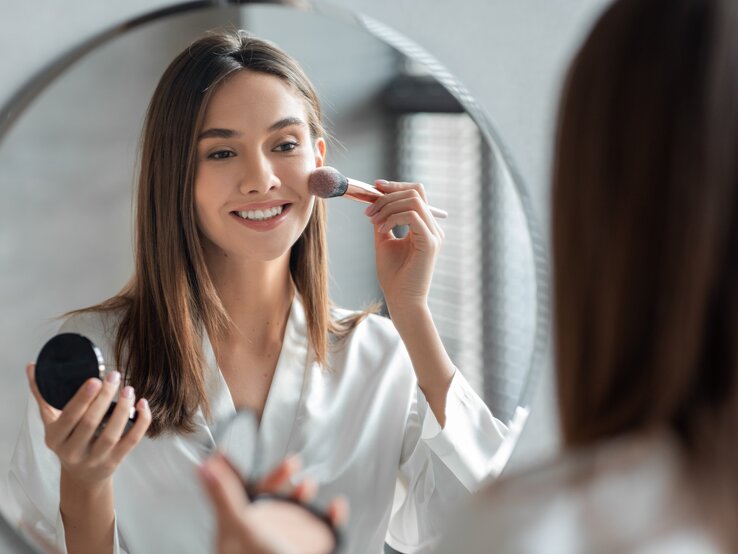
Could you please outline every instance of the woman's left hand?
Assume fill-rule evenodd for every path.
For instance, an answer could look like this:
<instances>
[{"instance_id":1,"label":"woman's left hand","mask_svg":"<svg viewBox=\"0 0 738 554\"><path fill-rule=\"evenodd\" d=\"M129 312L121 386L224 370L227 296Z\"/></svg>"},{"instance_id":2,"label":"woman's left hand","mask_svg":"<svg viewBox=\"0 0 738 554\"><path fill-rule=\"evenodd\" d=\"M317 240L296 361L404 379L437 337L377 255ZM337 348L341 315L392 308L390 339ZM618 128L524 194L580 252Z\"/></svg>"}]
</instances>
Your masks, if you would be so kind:
<instances>
[{"instance_id":1,"label":"woman's left hand","mask_svg":"<svg viewBox=\"0 0 738 554\"><path fill-rule=\"evenodd\" d=\"M243 482L226 458L221 454L217 453L203 463L199 471L200 477L214 509L217 523L216 550L217 554L289 554L315 551L311 544L297 545L285 539L285 523L274 518L266 517L259 512L258 505L250 503L244 491ZM293 488L288 484L299 469L299 461L293 457L284 461L272 472L257 484L256 493L284 493L285 489L289 489L289 495L299 502L310 502L317 492L317 486L311 481L303 481ZM348 506L342 498L336 498L329 504L326 515L333 526L342 526L348 517Z\"/></svg>"},{"instance_id":2,"label":"woman's left hand","mask_svg":"<svg viewBox=\"0 0 738 554\"><path fill-rule=\"evenodd\" d=\"M430 211L423 185L418 183L389 182L380 180L375 182L376 187L385 194L364 211L374 225L377 274L390 313L406 309L425 307L436 258L444 237L443 231ZM391 231L397 225L408 225L409 233L403 238L395 238Z\"/></svg>"}]
</instances>

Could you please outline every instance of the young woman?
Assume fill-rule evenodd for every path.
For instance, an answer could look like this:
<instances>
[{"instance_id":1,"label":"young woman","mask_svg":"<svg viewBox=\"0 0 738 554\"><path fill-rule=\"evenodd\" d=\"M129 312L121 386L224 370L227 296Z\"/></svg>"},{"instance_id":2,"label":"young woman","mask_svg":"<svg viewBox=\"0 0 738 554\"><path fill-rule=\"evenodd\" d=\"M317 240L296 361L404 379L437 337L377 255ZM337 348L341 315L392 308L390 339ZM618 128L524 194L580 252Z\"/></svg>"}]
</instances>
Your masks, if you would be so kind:
<instances>
[{"instance_id":1,"label":"young woman","mask_svg":"<svg viewBox=\"0 0 738 554\"><path fill-rule=\"evenodd\" d=\"M556 355L559 410L566 456L506 482L498 482L479 497L443 551L488 552L492 540L499 552L621 552L691 554L738 552L738 339L738 4L732 0L619 0L604 13L572 65L561 104L553 181L553 224Z\"/></svg>"},{"instance_id":2,"label":"young woman","mask_svg":"<svg viewBox=\"0 0 738 554\"><path fill-rule=\"evenodd\" d=\"M378 276L392 320L330 308L327 291L325 205L307 192L308 174L325 161L326 147L317 95L297 63L273 45L240 33L213 33L191 44L166 70L151 101L144 129L136 218L136 263L133 278L120 294L100 305L74 313L61 329L87 335L119 369L104 384L92 379L60 413L47 406L34 387L32 366L28 372L38 406L31 405L13 461L10 480L26 522L72 552L205 552L211 547L214 524L194 471L214 447L214 425L244 407L260 418L257 447L264 469L278 464L289 453L300 453L304 468L298 478L310 477L320 485L322 500L343 494L353 507L345 552L381 552L385 539L399 551L415 551L432 541L451 510L488 475L488 461L505 433L445 354L425 300L443 232L429 212L421 184L376 182L386 196L366 212L374 228ZM114 418L98 438L93 433L121 381L124 385ZM138 397L139 420L130 431L121 437L127 411ZM409 225L410 235L398 240L390 233L394 225Z\"/></svg>"},{"instance_id":3,"label":"young woman","mask_svg":"<svg viewBox=\"0 0 738 554\"><path fill-rule=\"evenodd\" d=\"M556 355L559 407L565 452L560 458L510 479L499 480L478 496L437 551L445 553L625 553L708 554L738 552L738 338L738 4L733 0L618 0L605 12L573 62L561 102L553 181L553 224ZM241 544L240 553L271 551L257 548L263 529L255 526L250 508L217 492L230 477L227 466L208 463L203 474L218 514L221 535Z\"/></svg>"}]
</instances>

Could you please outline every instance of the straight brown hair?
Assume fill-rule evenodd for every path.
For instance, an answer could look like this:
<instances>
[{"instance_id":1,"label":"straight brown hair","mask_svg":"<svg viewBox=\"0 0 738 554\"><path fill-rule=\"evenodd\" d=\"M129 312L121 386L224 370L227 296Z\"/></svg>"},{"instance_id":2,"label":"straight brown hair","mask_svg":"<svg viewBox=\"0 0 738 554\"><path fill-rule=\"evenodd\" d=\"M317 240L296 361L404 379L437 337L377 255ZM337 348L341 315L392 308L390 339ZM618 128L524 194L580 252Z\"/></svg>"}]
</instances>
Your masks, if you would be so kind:
<instances>
[{"instance_id":1,"label":"straight brown hair","mask_svg":"<svg viewBox=\"0 0 738 554\"><path fill-rule=\"evenodd\" d=\"M624 0L613 3L596 25L570 68L560 107L553 177L553 232L557 387L563 437L566 446L581 446L626 433L667 427L677 433L695 473L723 490L730 515L738 515L738 297L738 14L735 0Z\"/></svg>"},{"instance_id":2,"label":"straight brown hair","mask_svg":"<svg viewBox=\"0 0 738 554\"><path fill-rule=\"evenodd\" d=\"M124 379L151 405L153 419L147 435L154 436L171 431L188 432L193 430L193 416L200 407L208 418L210 414L203 373L205 363L202 347L205 332L213 340L226 330L230 320L211 281L204 259L194 209L194 186L197 138L208 102L217 86L237 71L252 71L270 74L283 80L305 99L312 140L326 135L321 123L321 108L316 92L297 62L273 44L251 36L243 31L214 31L197 40L177 56L165 71L151 99L142 133L140 173L138 181L135 226L135 274L119 294L101 304L75 312L112 311L121 312L114 350L118 365L125 369ZM305 230L291 250L289 266L292 278L304 304L311 348L318 363L326 364L329 336L344 337L367 313L362 313L340 320L333 320L328 292L328 277L325 204L322 199L316 199L313 212Z\"/></svg>"}]
</instances>

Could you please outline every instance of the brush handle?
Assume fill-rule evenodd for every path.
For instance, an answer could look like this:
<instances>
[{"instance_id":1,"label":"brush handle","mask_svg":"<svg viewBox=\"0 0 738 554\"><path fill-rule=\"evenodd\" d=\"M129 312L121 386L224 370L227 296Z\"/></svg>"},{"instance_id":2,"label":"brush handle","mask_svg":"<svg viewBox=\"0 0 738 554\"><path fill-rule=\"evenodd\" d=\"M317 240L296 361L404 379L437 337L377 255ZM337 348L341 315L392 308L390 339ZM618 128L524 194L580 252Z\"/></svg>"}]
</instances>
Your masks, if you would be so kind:
<instances>
[{"instance_id":1,"label":"brush handle","mask_svg":"<svg viewBox=\"0 0 738 554\"><path fill-rule=\"evenodd\" d=\"M435 218L440 219L444 219L448 217L448 213L444 210L431 206L429 206L429 209L431 213Z\"/></svg>"},{"instance_id":2,"label":"brush handle","mask_svg":"<svg viewBox=\"0 0 738 554\"><path fill-rule=\"evenodd\" d=\"M374 203L380 197L385 195L375 187L364 182L349 178L348 181L348 187L343 196L347 197L360 202L369 203ZM438 219L444 219L448 217L448 212L429 205L429 210L432 215Z\"/></svg>"}]
</instances>

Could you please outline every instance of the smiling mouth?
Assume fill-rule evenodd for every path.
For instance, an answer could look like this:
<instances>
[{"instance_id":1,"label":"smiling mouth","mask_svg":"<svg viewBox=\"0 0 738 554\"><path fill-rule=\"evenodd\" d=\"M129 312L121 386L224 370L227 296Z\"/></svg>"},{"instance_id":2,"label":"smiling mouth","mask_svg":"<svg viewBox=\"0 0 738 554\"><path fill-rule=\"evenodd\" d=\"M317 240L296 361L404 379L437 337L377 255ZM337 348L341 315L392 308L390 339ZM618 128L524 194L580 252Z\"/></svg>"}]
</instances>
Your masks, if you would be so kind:
<instances>
[{"instance_id":1,"label":"smiling mouth","mask_svg":"<svg viewBox=\"0 0 738 554\"><path fill-rule=\"evenodd\" d=\"M282 214L283 211L288 208L289 204L277 206L271 208L258 210L238 211L234 211L233 214L243 219L250 221L266 221L277 217Z\"/></svg>"}]
</instances>

